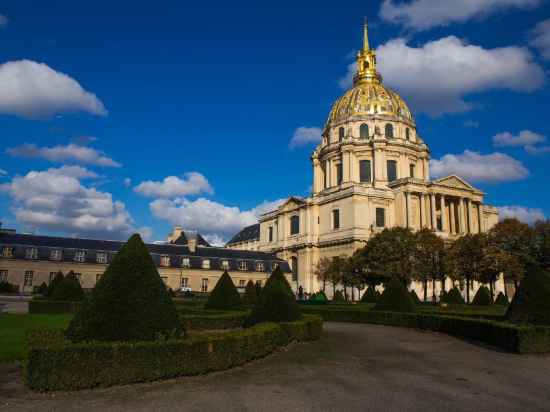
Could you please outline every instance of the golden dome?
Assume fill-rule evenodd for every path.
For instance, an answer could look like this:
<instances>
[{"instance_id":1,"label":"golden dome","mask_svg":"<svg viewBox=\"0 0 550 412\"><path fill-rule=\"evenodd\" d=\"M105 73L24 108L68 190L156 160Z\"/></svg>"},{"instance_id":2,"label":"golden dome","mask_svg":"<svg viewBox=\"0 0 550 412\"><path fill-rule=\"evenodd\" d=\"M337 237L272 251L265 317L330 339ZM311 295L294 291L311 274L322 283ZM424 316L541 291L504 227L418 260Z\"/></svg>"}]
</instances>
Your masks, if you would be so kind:
<instances>
[{"instance_id":1,"label":"golden dome","mask_svg":"<svg viewBox=\"0 0 550 412\"><path fill-rule=\"evenodd\" d=\"M349 120L352 116L382 115L394 117L397 120L404 121L408 123L414 124L414 119L408 107L402 98L395 92L385 87L382 83L382 77L376 69L376 54L374 50L369 48L367 24L364 25L364 42L363 49L358 52L357 57L357 71L353 78L353 87L335 102L327 120L327 126L340 123Z\"/></svg>"}]
</instances>

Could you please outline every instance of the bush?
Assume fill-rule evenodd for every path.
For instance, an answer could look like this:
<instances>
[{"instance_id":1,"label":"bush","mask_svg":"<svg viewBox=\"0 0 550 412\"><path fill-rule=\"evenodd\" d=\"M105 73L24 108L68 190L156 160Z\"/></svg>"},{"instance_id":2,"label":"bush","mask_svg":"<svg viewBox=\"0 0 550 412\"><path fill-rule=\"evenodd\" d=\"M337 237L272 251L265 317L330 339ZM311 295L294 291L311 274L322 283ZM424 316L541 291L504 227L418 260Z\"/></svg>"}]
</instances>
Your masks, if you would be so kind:
<instances>
[{"instance_id":1,"label":"bush","mask_svg":"<svg viewBox=\"0 0 550 412\"><path fill-rule=\"evenodd\" d=\"M80 284L74 273L71 270L56 287L52 294L51 299L55 301L82 301L84 298L84 293Z\"/></svg>"},{"instance_id":2,"label":"bush","mask_svg":"<svg viewBox=\"0 0 550 412\"><path fill-rule=\"evenodd\" d=\"M82 302L59 301L55 301L42 299L34 299L29 302L29 313L34 314L49 314L72 313L76 313L80 309Z\"/></svg>"},{"instance_id":3,"label":"bush","mask_svg":"<svg viewBox=\"0 0 550 412\"><path fill-rule=\"evenodd\" d=\"M541 325L550 326L550 274L535 265L528 268L526 276L521 283L508 309L506 316L509 321L517 323L528 323L536 325Z\"/></svg>"},{"instance_id":4,"label":"bush","mask_svg":"<svg viewBox=\"0 0 550 412\"><path fill-rule=\"evenodd\" d=\"M495 301L495 304L498 305L507 306L509 303L508 299L504 293L502 292L500 292L497 297Z\"/></svg>"},{"instance_id":5,"label":"bush","mask_svg":"<svg viewBox=\"0 0 550 412\"><path fill-rule=\"evenodd\" d=\"M489 290L486 286L480 286L472 302L472 305L481 306L487 306L493 304L493 302L490 291Z\"/></svg>"},{"instance_id":6,"label":"bush","mask_svg":"<svg viewBox=\"0 0 550 412\"><path fill-rule=\"evenodd\" d=\"M277 268L268 279L264 287L256 305L255 305L249 318L245 326L250 326L262 322L287 322L297 320L300 316L300 309L292 290L280 268Z\"/></svg>"},{"instance_id":7,"label":"bush","mask_svg":"<svg viewBox=\"0 0 550 412\"><path fill-rule=\"evenodd\" d=\"M63 281L64 277L63 273L59 270L54 277L50 282L48 286L48 289L46 294L45 297L51 298L53 295L54 291L59 284Z\"/></svg>"},{"instance_id":8,"label":"bush","mask_svg":"<svg viewBox=\"0 0 550 412\"><path fill-rule=\"evenodd\" d=\"M363 295L361 299L362 304L363 303L375 303L379 300L379 295L374 286L369 286Z\"/></svg>"},{"instance_id":9,"label":"bush","mask_svg":"<svg viewBox=\"0 0 550 412\"><path fill-rule=\"evenodd\" d=\"M36 292L45 297L48 291L48 287L46 283L44 282L42 282L38 288L37 287Z\"/></svg>"},{"instance_id":10,"label":"bush","mask_svg":"<svg viewBox=\"0 0 550 412\"><path fill-rule=\"evenodd\" d=\"M465 304L465 301L457 287L455 286L444 295L444 300L441 301L448 304Z\"/></svg>"},{"instance_id":11,"label":"bush","mask_svg":"<svg viewBox=\"0 0 550 412\"><path fill-rule=\"evenodd\" d=\"M309 299L317 302L327 302L328 300L326 294L322 291L318 291L318 292L313 294Z\"/></svg>"},{"instance_id":12,"label":"bush","mask_svg":"<svg viewBox=\"0 0 550 412\"><path fill-rule=\"evenodd\" d=\"M257 301L257 290L252 280L249 280L246 285L244 294L242 300L243 304L249 306L253 306Z\"/></svg>"},{"instance_id":13,"label":"bush","mask_svg":"<svg viewBox=\"0 0 550 412\"><path fill-rule=\"evenodd\" d=\"M96 340L101 341L133 341L156 340L160 335L169 336L180 336L183 332L175 306L166 289L146 246L136 233L128 241L118 252L93 290L91 296L76 314L67 331L67 338L75 342Z\"/></svg>"},{"instance_id":14,"label":"bush","mask_svg":"<svg viewBox=\"0 0 550 412\"><path fill-rule=\"evenodd\" d=\"M279 347L287 344L292 341L307 341L319 339L322 332L322 319L315 316L308 316L301 320L289 323L276 324L272 323L261 324L245 330L232 332L214 336L180 339L159 340L133 343L129 342L92 342L72 343L64 338L62 331L52 330L40 330L31 332L28 336L27 343L29 350L24 372L26 381L32 389L40 391L63 390L75 390L100 386L109 386L201 374L213 371L224 370L267 355Z\"/></svg>"},{"instance_id":15,"label":"bush","mask_svg":"<svg viewBox=\"0 0 550 412\"><path fill-rule=\"evenodd\" d=\"M381 296L373 310L380 311L405 312L415 312L416 308L414 303L411 297L399 279L395 277L390 280L389 284L385 284L385 288Z\"/></svg>"},{"instance_id":16,"label":"bush","mask_svg":"<svg viewBox=\"0 0 550 412\"><path fill-rule=\"evenodd\" d=\"M249 315L248 311L234 312L210 313L206 312L184 313L180 313L180 318L185 329L186 330L216 330L240 328L244 326L246 320Z\"/></svg>"},{"instance_id":17,"label":"bush","mask_svg":"<svg viewBox=\"0 0 550 412\"><path fill-rule=\"evenodd\" d=\"M205 309L226 310L237 310L242 309L242 305L240 296L229 274L225 271L219 279L211 293L205 305Z\"/></svg>"},{"instance_id":18,"label":"bush","mask_svg":"<svg viewBox=\"0 0 550 412\"><path fill-rule=\"evenodd\" d=\"M418 296L414 290L410 290L409 294L410 294L412 301L416 304L420 304L421 302Z\"/></svg>"},{"instance_id":19,"label":"bush","mask_svg":"<svg viewBox=\"0 0 550 412\"><path fill-rule=\"evenodd\" d=\"M345 298L341 290L336 290L333 296L332 301L332 302L339 303L345 302Z\"/></svg>"},{"instance_id":20,"label":"bush","mask_svg":"<svg viewBox=\"0 0 550 412\"><path fill-rule=\"evenodd\" d=\"M19 289L18 286L11 284L10 283L6 281L2 281L1 283L0 281L0 293L17 293Z\"/></svg>"}]
</instances>

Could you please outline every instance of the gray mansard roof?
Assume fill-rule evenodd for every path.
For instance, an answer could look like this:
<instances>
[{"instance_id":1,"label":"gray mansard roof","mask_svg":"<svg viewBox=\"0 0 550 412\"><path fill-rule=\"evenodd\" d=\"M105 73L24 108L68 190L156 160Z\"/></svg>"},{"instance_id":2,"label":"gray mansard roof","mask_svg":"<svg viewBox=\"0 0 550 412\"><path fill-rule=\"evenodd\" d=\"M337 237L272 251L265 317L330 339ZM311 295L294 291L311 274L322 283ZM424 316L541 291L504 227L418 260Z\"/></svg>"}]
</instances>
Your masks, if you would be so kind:
<instances>
[{"instance_id":1,"label":"gray mansard roof","mask_svg":"<svg viewBox=\"0 0 550 412\"><path fill-rule=\"evenodd\" d=\"M189 258L191 268L202 269L202 260L206 258L211 261L210 270L221 270L221 260L229 260L229 270L239 270L239 261L253 262L254 264L247 264L248 271L255 271L255 263L260 262L264 263L264 271L271 272L274 263L278 264L284 272L290 272L290 268L287 262L278 258L274 254L262 252L237 250L218 247L200 246L196 247L195 251L191 252L187 245L169 244L146 244L157 266L160 266L160 257L165 254L170 256L170 267L182 268L181 261L183 257ZM114 255L126 242L102 240L45 236L0 232L0 248L6 246L14 248L14 259L25 259L27 248L34 247L38 249L38 260L50 260L50 250L55 249L62 249L62 262L73 262L76 251L81 250L86 251L85 263L97 263L96 255L100 252L106 252L109 263Z\"/></svg>"},{"instance_id":2,"label":"gray mansard roof","mask_svg":"<svg viewBox=\"0 0 550 412\"><path fill-rule=\"evenodd\" d=\"M228 245L244 242L251 241L259 240L260 236L260 223L246 227L236 234L227 244Z\"/></svg>"}]
</instances>

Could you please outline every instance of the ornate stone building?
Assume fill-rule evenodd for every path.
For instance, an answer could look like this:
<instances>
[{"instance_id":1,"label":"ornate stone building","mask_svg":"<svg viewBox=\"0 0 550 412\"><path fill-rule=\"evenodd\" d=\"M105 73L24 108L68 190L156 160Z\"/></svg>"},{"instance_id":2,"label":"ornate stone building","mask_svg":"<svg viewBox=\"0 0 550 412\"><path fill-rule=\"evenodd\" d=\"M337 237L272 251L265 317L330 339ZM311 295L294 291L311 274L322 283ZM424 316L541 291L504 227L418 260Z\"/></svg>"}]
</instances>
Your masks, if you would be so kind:
<instances>
[{"instance_id":1,"label":"ornate stone building","mask_svg":"<svg viewBox=\"0 0 550 412\"><path fill-rule=\"evenodd\" d=\"M498 221L497 209L484 203L484 193L457 176L450 176L431 181L429 168L430 150L418 132L414 118L404 100L396 93L385 86L377 69L376 52L369 46L367 26L365 24L363 49L357 53L357 71L353 79L353 86L333 104L324 128L321 142L312 153L313 176L312 195L306 198L291 197L276 210L261 216L259 224L246 228L227 243L227 247L239 249L269 251L288 261L294 273L295 287L301 286L310 293L318 290L320 286L314 274L314 267L320 258L351 254L366 243L372 235L388 227L400 226L414 229L429 228L445 239L453 239L466 233L485 232ZM503 285L501 281L496 289L502 290ZM414 288L420 290L420 285L413 284Z\"/></svg>"}]
</instances>

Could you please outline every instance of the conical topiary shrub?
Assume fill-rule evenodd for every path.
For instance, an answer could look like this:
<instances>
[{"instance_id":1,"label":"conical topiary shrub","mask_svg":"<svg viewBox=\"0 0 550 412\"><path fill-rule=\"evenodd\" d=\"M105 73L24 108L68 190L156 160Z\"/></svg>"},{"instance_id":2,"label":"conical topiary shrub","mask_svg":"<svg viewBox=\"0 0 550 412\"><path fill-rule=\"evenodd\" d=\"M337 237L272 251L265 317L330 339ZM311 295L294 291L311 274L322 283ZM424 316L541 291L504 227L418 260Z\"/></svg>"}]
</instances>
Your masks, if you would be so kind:
<instances>
[{"instance_id":1,"label":"conical topiary shrub","mask_svg":"<svg viewBox=\"0 0 550 412\"><path fill-rule=\"evenodd\" d=\"M509 303L508 299L504 293L502 292L500 292L497 297L495 301L495 303L496 305L507 306Z\"/></svg>"},{"instance_id":2,"label":"conical topiary shrub","mask_svg":"<svg viewBox=\"0 0 550 412\"><path fill-rule=\"evenodd\" d=\"M409 295L410 293L411 298L415 304L420 304L421 302L418 296L414 290L410 290Z\"/></svg>"},{"instance_id":3,"label":"conical topiary shrub","mask_svg":"<svg viewBox=\"0 0 550 412\"><path fill-rule=\"evenodd\" d=\"M449 304L465 304L465 301L462 295L457 287L455 286L446 293L442 299L442 302Z\"/></svg>"},{"instance_id":4,"label":"conical topiary shrub","mask_svg":"<svg viewBox=\"0 0 550 412\"><path fill-rule=\"evenodd\" d=\"M332 301L336 303L344 303L345 301L344 295L343 294L341 290L336 290L333 296Z\"/></svg>"},{"instance_id":5,"label":"conical topiary shrub","mask_svg":"<svg viewBox=\"0 0 550 412\"><path fill-rule=\"evenodd\" d=\"M85 296L82 288L79 281L74 273L75 272L70 271L56 287L52 294L51 299L57 301L79 301L83 300Z\"/></svg>"},{"instance_id":6,"label":"conical topiary shrub","mask_svg":"<svg viewBox=\"0 0 550 412\"><path fill-rule=\"evenodd\" d=\"M154 340L162 336L179 337L183 331L175 306L170 297L145 244L135 233L114 257L111 263L93 290L90 298L86 300L69 325L66 335L71 341L133 341Z\"/></svg>"},{"instance_id":7,"label":"conical topiary shrub","mask_svg":"<svg viewBox=\"0 0 550 412\"><path fill-rule=\"evenodd\" d=\"M44 297L46 297L47 296L48 288L47 284L44 282L43 281L37 289L37 293L38 293Z\"/></svg>"},{"instance_id":8,"label":"conical topiary shrub","mask_svg":"<svg viewBox=\"0 0 550 412\"><path fill-rule=\"evenodd\" d=\"M205 309L222 310L237 310L242 309L242 304L240 296L230 276L226 270L219 279L211 293L205 305Z\"/></svg>"},{"instance_id":9,"label":"conical topiary shrub","mask_svg":"<svg viewBox=\"0 0 550 412\"><path fill-rule=\"evenodd\" d=\"M257 290L252 280L249 280L246 285L244 294L242 300L243 304L249 306L251 306L255 304L257 300Z\"/></svg>"},{"instance_id":10,"label":"conical topiary shrub","mask_svg":"<svg viewBox=\"0 0 550 412\"><path fill-rule=\"evenodd\" d=\"M296 320L301 316L299 306L292 290L280 268L276 268L266 283L245 325L250 326L262 322L287 322Z\"/></svg>"},{"instance_id":11,"label":"conical topiary shrub","mask_svg":"<svg viewBox=\"0 0 550 412\"><path fill-rule=\"evenodd\" d=\"M369 286L363 295L361 299L362 304L363 303L375 303L379 300L379 296L374 286Z\"/></svg>"},{"instance_id":12,"label":"conical topiary shrub","mask_svg":"<svg viewBox=\"0 0 550 412\"><path fill-rule=\"evenodd\" d=\"M480 286L472 302L472 305L485 306L491 305L493 302L490 291L489 290L486 286Z\"/></svg>"},{"instance_id":13,"label":"conical topiary shrub","mask_svg":"<svg viewBox=\"0 0 550 412\"><path fill-rule=\"evenodd\" d=\"M516 323L526 323L538 325L550 326L550 274L544 271L539 267L533 267L528 268L526 276L521 283L508 309L506 316L507 320Z\"/></svg>"},{"instance_id":14,"label":"conical topiary shrub","mask_svg":"<svg viewBox=\"0 0 550 412\"><path fill-rule=\"evenodd\" d=\"M48 289L46 293L46 297L51 298L56 287L63 281L64 277L63 273L59 270L54 277L50 282L48 286Z\"/></svg>"},{"instance_id":15,"label":"conical topiary shrub","mask_svg":"<svg viewBox=\"0 0 550 412\"><path fill-rule=\"evenodd\" d=\"M309 299L317 302L327 302L328 300L326 295L323 291L319 291L319 292L313 294Z\"/></svg>"},{"instance_id":16,"label":"conical topiary shrub","mask_svg":"<svg viewBox=\"0 0 550 412\"><path fill-rule=\"evenodd\" d=\"M380 311L405 312L415 312L416 307L410 295L400 280L394 277L386 284L383 292L373 310Z\"/></svg>"}]
</instances>

